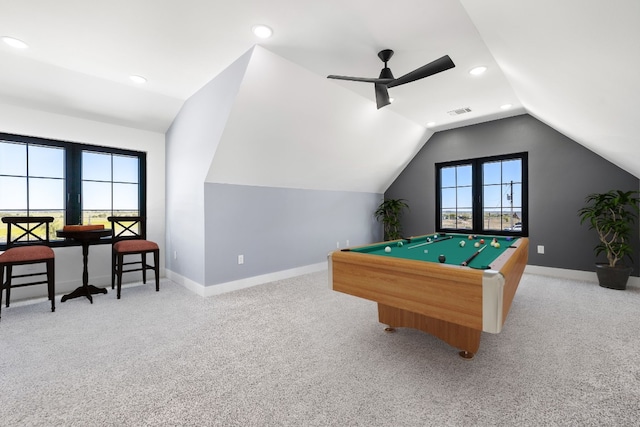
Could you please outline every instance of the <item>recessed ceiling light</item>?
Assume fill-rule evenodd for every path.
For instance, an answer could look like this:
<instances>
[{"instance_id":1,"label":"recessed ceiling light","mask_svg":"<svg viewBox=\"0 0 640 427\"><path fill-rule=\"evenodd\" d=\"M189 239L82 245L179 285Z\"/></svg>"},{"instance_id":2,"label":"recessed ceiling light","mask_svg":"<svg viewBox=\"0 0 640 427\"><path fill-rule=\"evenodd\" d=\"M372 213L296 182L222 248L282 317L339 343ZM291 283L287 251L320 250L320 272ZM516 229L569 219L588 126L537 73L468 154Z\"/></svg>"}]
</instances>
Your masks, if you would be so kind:
<instances>
[{"instance_id":1,"label":"recessed ceiling light","mask_svg":"<svg viewBox=\"0 0 640 427\"><path fill-rule=\"evenodd\" d=\"M509 109L512 107L512 104L504 104L499 107L504 110Z\"/></svg>"},{"instance_id":2,"label":"recessed ceiling light","mask_svg":"<svg viewBox=\"0 0 640 427\"><path fill-rule=\"evenodd\" d=\"M144 77L137 75L131 75L129 78L135 83L139 84L143 84L147 82L147 79Z\"/></svg>"},{"instance_id":3,"label":"recessed ceiling light","mask_svg":"<svg viewBox=\"0 0 640 427\"><path fill-rule=\"evenodd\" d=\"M271 37L273 33L273 30L269 27L265 25L259 24L261 25L255 25L252 27L252 31L257 37L265 39Z\"/></svg>"},{"instance_id":4,"label":"recessed ceiling light","mask_svg":"<svg viewBox=\"0 0 640 427\"><path fill-rule=\"evenodd\" d=\"M394 98L392 97L390 97L389 100L390 103L393 103L394 102Z\"/></svg>"},{"instance_id":5,"label":"recessed ceiling light","mask_svg":"<svg viewBox=\"0 0 640 427\"><path fill-rule=\"evenodd\" d=\"M2 39L6 44L14 48L20 49L24 49L28 48L28 45L24 42L18 39L11 37L7 36L3 36Z\"/></svg>"},{"instance_id":6,"label":"recessed ceiling light","mask_svg":"<svg viewBox=\"0 0 640 427\"><path fill-rule=\"evenodd\" d=\"M487 67L485 66L477 66L479 67L475 67L469 71L470 74L475 75L480 75L484 73L487 69Z\"/></svg>"}]
</instances>

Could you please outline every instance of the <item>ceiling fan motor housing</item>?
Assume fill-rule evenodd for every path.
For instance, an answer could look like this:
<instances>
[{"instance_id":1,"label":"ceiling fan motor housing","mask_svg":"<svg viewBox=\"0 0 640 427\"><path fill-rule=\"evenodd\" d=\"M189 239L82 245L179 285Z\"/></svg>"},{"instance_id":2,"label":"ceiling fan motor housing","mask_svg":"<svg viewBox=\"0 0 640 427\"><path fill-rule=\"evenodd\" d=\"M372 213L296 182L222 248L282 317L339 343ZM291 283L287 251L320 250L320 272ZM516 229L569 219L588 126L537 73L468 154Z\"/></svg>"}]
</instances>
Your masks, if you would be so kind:
<instances>
[{"instance_id":1,"label":"ceiling fan motor housing","mask_svg":"<svg viewBox=\"0 0 640 427\"><path fill-rule=\"evenodd\" d=\"M379 76L380 79L395 79L390 69L391 68L386 67L382 69Z\"/></svg>"}]
</instances>

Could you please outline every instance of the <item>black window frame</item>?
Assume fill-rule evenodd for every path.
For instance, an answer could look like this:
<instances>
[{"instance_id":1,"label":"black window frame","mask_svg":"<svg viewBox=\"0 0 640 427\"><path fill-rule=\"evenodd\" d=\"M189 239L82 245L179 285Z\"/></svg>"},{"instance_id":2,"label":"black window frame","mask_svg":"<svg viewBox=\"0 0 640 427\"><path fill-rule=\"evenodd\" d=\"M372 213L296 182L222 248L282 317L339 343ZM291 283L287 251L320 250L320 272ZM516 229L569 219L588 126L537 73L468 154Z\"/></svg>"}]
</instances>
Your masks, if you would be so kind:
<instances>
[{"instance_id":1,"label":"black window frame","mask_svg":"<svg viewBox=\"0 0 640 427\"><path fill-rule=\"evenodd\" d=\"M65 224L80 224L82 219L82 203L81 199L82 187L82 152L86 151L135 157L139 158L138 183L139 187L138 196L139 215L146 218L146 196L147 190L146 181L146 152L81 143L12 134L0 133L0 140L11 142L22 143L61 148L65 149L65 192L67 196L64 202L64 216ZM76 246L81 244L71 239L62 239L60 240L52 240L49 245L53 247ZM6 250L6 242L0 242L0 250ZM111 243L111 238L104 239L99 243ZM38 215L37 210L33 210L33 215Z\"/></svg>"},{"instance_id":2,"label":"black window frame","mask_svg":"<svg viewBox=\"0 0 640 427\"><path fill-rule=\"evenodd\" d=\"M519 152L515 153L443 162L435 164L436 184L436 223L435 228L437 232L449 232L471 234L484 234L527 237L529 235L528 218L528 152ZM520 159L522 163L522 209L520 221L522 224L522 229L518 231L508 230L483 230L483 164L508 160ZM441 169L448 167L461 166L469 164L472 168L472 229L450 228L442 227L442 194Z\"/></svg>"}]
</instances>

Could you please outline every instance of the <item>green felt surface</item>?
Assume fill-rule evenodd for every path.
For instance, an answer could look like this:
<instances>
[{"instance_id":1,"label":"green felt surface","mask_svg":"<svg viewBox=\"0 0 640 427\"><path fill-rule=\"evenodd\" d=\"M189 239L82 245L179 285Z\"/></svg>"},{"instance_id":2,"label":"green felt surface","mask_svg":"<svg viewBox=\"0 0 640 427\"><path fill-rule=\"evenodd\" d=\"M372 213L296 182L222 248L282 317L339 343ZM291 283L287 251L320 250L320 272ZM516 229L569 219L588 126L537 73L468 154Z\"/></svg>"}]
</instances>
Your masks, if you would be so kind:
<instances>
[{"instance_id":1,"label":"green felt surface","mask_svg":"<svg viewBox=\"0 0 640 427\"><path fill-rule=\"evenodd\" d=\"M445 264L460 265L485 245L487 246L469 263L469 267L481 269L489 268L492 262L504 252L507 248L519 239L515 237L509 240L503 236L477 235L476 239L469 239L469 235L449 233L445 234L437 234L439 238L435 238L436 234L414 237L400 241L386 242L350 249L356 252L430 262L439 262L438 257L443 254L446 258ZM501 246L497 248L490 245L494 237ZM477 242L479 243L482 238L485 242L478 247L473 246ZM388 253L384 251L387 245L392 250ZM460 245L461 240L465 242L464 246ZM426 240L431 238L431 244Z\"/></svg>"}]
</instances>

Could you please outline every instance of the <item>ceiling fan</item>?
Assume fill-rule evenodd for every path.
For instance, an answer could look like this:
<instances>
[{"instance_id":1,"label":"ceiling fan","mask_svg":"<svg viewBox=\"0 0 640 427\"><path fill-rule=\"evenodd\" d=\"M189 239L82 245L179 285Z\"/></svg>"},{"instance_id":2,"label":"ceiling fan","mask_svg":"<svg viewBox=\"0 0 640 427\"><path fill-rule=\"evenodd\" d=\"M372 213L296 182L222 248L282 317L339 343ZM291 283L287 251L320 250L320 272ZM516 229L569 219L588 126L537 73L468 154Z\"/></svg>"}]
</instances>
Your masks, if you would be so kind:
<instances>
[{"instance_id":1,"label":"ceiling fan","mask_svg":"<svg viewBox=\"0 0 640 427\"><path fill-rule=\"evenodd\" d=\"M386 64L394 54L394 50L386 49L379 52L378 56L384 63L384 68L382 69L378 78L367 78L331 75L326 77L332 79L375 83L375 89L377 108L379 109L391 103L387 88L398 86L436 74L454 67L455 65L449 56L446 55L410 72L396 79Z\"/></svg>"}]
</instances>

